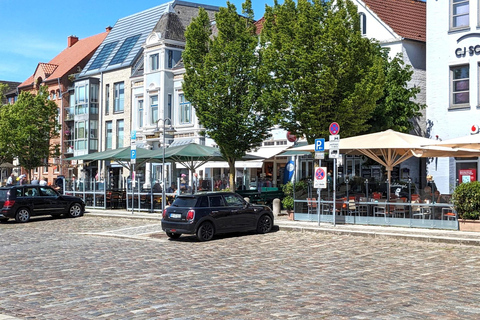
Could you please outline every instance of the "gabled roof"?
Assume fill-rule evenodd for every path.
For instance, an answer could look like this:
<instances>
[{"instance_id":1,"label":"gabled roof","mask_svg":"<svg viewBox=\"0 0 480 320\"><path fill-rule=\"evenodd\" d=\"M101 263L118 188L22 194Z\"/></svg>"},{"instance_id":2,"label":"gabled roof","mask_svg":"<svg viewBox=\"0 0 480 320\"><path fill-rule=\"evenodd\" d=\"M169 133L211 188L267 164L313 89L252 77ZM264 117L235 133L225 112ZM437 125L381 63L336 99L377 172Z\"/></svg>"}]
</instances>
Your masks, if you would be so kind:
<instances>
[{"instance_id":1,"label":"gabled roof","mask_svg":"<svg viewBox=\"0 0 480 320\"><path fill-rule=\"evenodd\" d=\"M33 75L18 86L21 87L32 85L34 80L34 75L40 71L44 76L43 81L51 80L63 77L78 65L82 60L91 55L107 36L108 32L104 32L84 39L79 40L71 46L65 49L48 63L39 63Z\"/></svg>"},{"instance_id":2,"label":"gabled roof","mask_svg":"<svg viewBox=\"0 0 480 320\"><path fill-rule=\"evenodd\" d=\"M174 12L168 12L162 16L152 31L157 33L161 39L165 39L174 40L178 41L185 42L185 38L184 33L185 33L185 29L178 15Z\"/></svg>"},{"instance_id":3,"label":"gabled roof","mask_svg":"<svg viewBox=\"0 0 480 320\"><path fill-rule=\"evenodd\" d=\"M80 75L80 77L96 74L103 71L107 71L132 66L136 59L142 51L142 45L157 23L162 15L171 11L174 0L158 6L120 19L116 23L111 31L103 42L98 48Z\"/></svg>"},{"instance_id":4,"label":"gabled roof","mask_svg":"<svg viewBox=\"0 0 480 320\"><path fill-rule=\"evenodd\" d=\"M418 0L362 0L368 8L374 12L382 21L392 28L395 33L404 38L419 41L426 42L426 2Z\"/></svg>"}]
</instances>

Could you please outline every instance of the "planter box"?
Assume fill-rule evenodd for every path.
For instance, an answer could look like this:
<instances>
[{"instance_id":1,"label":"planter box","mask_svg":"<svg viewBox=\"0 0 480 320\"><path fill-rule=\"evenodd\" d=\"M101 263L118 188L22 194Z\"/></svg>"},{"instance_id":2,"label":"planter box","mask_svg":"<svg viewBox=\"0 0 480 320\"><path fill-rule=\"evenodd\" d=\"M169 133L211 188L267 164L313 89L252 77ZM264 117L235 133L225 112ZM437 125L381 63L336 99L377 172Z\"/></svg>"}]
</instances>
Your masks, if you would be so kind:
<instances>
[{"instance_id":1,"label":"planter box","mask_svg":"<svg viewBox=\"0 0 480 320\"><path fill-rule=\"evenodd\" d=\"M459 219L458 222L460 231L467 231L476 232L480 232L480 220L473 220Z\"/></svg>"}]
</instances>

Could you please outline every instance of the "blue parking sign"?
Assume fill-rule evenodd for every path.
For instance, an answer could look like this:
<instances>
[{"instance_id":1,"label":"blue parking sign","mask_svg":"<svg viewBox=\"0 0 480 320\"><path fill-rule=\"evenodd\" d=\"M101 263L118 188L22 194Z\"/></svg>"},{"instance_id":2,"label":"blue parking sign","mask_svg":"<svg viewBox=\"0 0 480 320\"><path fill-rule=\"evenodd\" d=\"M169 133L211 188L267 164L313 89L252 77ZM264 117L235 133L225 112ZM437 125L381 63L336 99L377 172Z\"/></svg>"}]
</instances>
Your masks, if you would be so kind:
<instances>
[{"instance_id":1,"label":"blue parking sign","mask_svg":"<svg viewBox=\"0 0 480 320\"><path fill-rule=\"evenodd\" d=\"M323 138L317 138L319 139L315 139L315 152L320 152L325 151L325 139Z\"/></svg>"}]
</instances>

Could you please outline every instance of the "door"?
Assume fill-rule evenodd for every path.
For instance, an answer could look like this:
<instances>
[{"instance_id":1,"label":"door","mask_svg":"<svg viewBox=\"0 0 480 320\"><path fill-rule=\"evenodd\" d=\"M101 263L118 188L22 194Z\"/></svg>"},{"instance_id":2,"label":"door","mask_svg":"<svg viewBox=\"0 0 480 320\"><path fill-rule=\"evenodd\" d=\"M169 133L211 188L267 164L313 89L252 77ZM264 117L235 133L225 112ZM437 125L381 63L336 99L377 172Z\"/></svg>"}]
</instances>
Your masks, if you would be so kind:
<instances>
[{"instance_id":1,"label":"door","mask_svg":"<svg viewBox=\"0 0 480 320\"><path fill-rule=\"evenodd\" d=\"M67 202L62 200L62 196L59 196L57 192L51 188L47 186L38 186L39 192L39 198L43 199L44 204L43 205L45 213L43 214L57 214L66 212L67 208Z\"/></svg>"},{"instance_id":2,"label":"door","mask_svg":"<svg viewBox=\"0 0 480 320\"><path fill-rule=\"evenodd\" d=\"M230 228L237 230L247 230L251 229L255 224L256 220L254 214L254 210L250 208L243 198L236 194L228 194L224 196L225 202L230 211L229 223L231 224Z\"/></svg>"},{"instance_id":3,"label":"door","mask_svg":"<svg viewBox=\"0 0 480 320\"><path fill-rule=\"evenodd\" d=\"M208 197L209 201L209 205L211 212L211 216L215 221L216 227L218 231L224 231L228 229L231 224L230 220L231 218L231 214L229 208L225 206L224 200L221 195L214 195Z\"/></svg>"},{"instance_id":4,"label":"door","mask_svg":"<svg viewBox=\"0 0 480 320\"><path fill-rule=\"evenodd\" d=\"M32 210L32 214L37 215L48 214L48 206L44 198L40 196L40 193L37 186L32 186L30 187L26 187L23 189L24 193L22 197L23 197L24 201L30 206Z\"/></svg>"}]
</instances>

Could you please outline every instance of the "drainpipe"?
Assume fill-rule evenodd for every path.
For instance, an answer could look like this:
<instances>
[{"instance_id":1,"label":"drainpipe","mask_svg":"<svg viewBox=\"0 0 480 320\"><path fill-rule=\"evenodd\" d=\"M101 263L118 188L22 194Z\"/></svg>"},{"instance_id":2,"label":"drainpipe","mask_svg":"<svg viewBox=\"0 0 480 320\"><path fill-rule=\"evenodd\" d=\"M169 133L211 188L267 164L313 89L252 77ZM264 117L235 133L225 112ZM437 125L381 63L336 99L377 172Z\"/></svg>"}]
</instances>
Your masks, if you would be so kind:
<instances>
[{"instance_id":1,"label":"drainpipe","mask_svg":"<svg viewBox=\"0 0 480 320\"><path fill-rule=\"evenodd\" d=\"M64 139L63 141L64 121L63 98L63 94L60 81L60 78L57 78L58 88L59 88L60 100L61 101L60 106L60 117L59 117L61 122L60 143L60 151L61 149L59 163L58 165L60 166L61 170L59 170L60 174L66 176L62 163L62 162L64 158Z\"/></svg>"}]
</instances>

